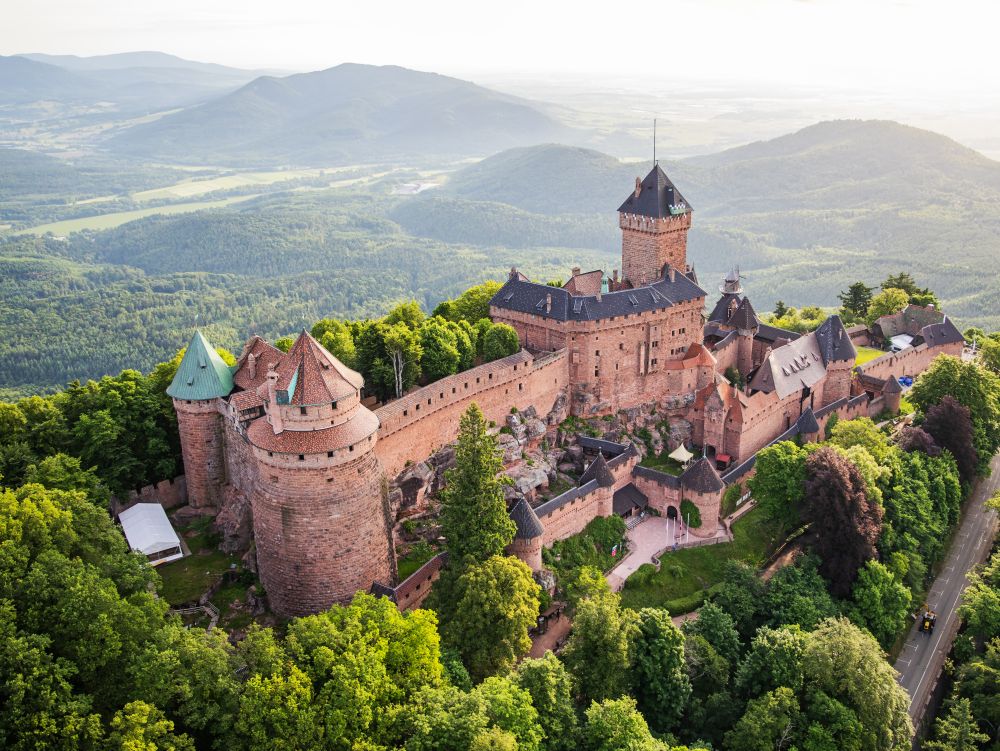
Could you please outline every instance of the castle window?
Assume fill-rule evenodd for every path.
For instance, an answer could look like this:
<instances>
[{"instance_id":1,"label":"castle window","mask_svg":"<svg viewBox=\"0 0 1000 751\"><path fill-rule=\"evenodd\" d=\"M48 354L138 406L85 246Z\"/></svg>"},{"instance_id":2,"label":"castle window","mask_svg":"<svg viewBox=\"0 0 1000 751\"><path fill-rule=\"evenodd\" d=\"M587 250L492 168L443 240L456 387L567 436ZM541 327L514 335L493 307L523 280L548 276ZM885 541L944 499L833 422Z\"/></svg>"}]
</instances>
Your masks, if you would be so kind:
<instances>
[{"instance_id":1,"label":"castle window","mask_svg":"<svg viewBox=\"0 0 1000 751\"><path fill-rule=\"evenodd\" d=\"M333 401L332 404L332 409L336 410L338 405L338 403L337 401Z\"/></svg>"},{"instance_id":2,"label":"castle window","mask_svg":"<svg viewBox=\"0 0 1000 751\"><path fill-rule=\"evenodd\" d=\"M493 374L494 373L489 373L488 376L488 380L492 380Z\"/></svg>"},{"instance_id":3,"label":"castle window","mask_svg":"<svg viewBox=\"0 0 1000 751\"><path fill-rule=\"evenodd\" d=\"M479 384L480 382L480 377L477 377L476 379L476 383Z\"/></svg>"},{"instance_id":4,"label":"castle window","mask_svg":"<svg viewBox=\"0 0 1000 751\"><path fill-rule=\"evenodd\" d=\"M427 402L429 406L432 404L431 398L428 398Z\"/></svg>"},{"instance_id":5,"label":"castle window","mask_svg":"<svg viewBox=\"0 0 1000 751\"><path fill-rule=\"evenodd\" d=\"M298 460L300 461L304 461L305 458L303 454L299 454L298 456Z\"/></svg>"},{"instance_id":6,"label":"castle window","mask_svg":"<svg viewBox=\"0 0 1000 751\"><path fill-rule=\"evenodd\" d=\"M518 384L518 389L519 391L523 391L523 384L521 383Z\"/></svg>"},{"instance_id":7,"label":"castle window","mask_svg":"<svg viewBox=\"0 0 1000 751\"><path fill-rule=\"evenodd\" d=\"M356 446L352 445L350 446L349 447L349 451L352 452L353 452L355 447Z\"/></svg>"},{"instance_id":8,"label":"castle window","mask_svg":"<svg viewBox=\"0 0 1000 751\"><path fill-rule=\"evenodd\" d=\"M455 394L456 392L456 387L452 387L452 394Z\"/></svg>"},{"instance_id":9,"label":"castle window","mask_svg":"<svg viewBox=\"0 0 1000 751\"><path fill-rule=\"evenodd\" d=\"M599 368L595 367L594 372L594 378L599 377Z\"/></svg>"},{"instance_id":10,"label":"castle window","mask_svg":"<svg viewBox=\"0 0 1000 751\"><path fill-rule=\"evenodd\" d=\"M624 343L619 343L619 349L622 350L624 349Z\"/></svg>"},{"instance_id":11,"label":"castle window","mask_svg":"<svg viewBox=\"0 0 1000 751\"><path fill-rule=\"evenodd\" d=\"M595 350L595 357L599 357L600 355L600 350Z\"/></svg>"},{"instance_id":12,"label":"castle window","mask_svg":"<svg viewBox=\"0 0 1000 751\"><path fill-rule=\"evenodd\" d=\"M468 383L469 382L466 382L464 383L464 387L467 391L469 386Z\"/></svg>"},{"instance_id":13,"label":"castle window","mask_svg":"<svg viewBox=\"0 0 1000 751\"><path fill-rule=\"evenodd\" d=\"M329 477L331 478L327 478L326 481L328 483L332 483L334 479L335 478Z\"/></svg>"},{"instance_id":14,"label":"castle window","mask_svg":"<svg viewBox=\"0 0 1000 751\"><path fill-rule=\"evenodd\" d=\"M273 483L277 483L278 481L278 477L273 475L270 476L270 481Z\"/></svg>"},{"instance_id":15,"label":"castle window","mask_svg":"<svg viewBox=\"0 0 1000 751\"><path fill-rule=\"evenodd\" d=\"M307 413L307 409L305 406L301 406L303 407L300 407L300 414L302 415L306 415Z\"/></svg>"},{"instance_id":16,"label":"castle window","mask_svg":"<svg viewBox=\"0 0 1000 751\"><path fill-rule=\"evenodd\" d=\"M444 392L440 392L439 397L440 399L444 399Z\"/></svg>"},{"instance_id":17,"label":"castle window","mask_svg":"<svg viewBox=\"0 0 1000 751\"><path fill-rule=\"evenodd\" d=\"M651 365L655 366L657 363L657 359L655 358L654 357L651 361Z\"/></svg>"},{"instance_id":18,"label":"castle window","mask_svg":"<svg viewBox=\"0 0 1000 751\"><path fill-rule=\"evenodd\" d=\"M330 458L332 458L334 454L334 452L332 451L328 451L327 453L327 457Z\"/></svg>"},{"instance_id":19,"label":"castle window","mask_svg":"<svg viewBox=\"0 0 1000 751\"><path fill-rule=\"evenodd\" d=\"M419 411L420 407L420 404L416 404L415 406L415 410L418 411Z\"/></svg>"},{"instance_id":20,"label":"castle window","mask_svg":"<svg viewBox=\"0 0 1000 751\"><path fill-rule=\"evenodd\" d=\"M269 451L268 450L268 455L269 457L273 457L273 452Z\"/></svg>"},{"instance_id":21,"label":"castle window","mask_svg":"<svg viewBox=\"0 0 1000 751\"><path fill-rule=\"evenodd\" d=\"M403 412L403 416L408 416L408 410L404 409Z\"/></svg>"}]
</instances>

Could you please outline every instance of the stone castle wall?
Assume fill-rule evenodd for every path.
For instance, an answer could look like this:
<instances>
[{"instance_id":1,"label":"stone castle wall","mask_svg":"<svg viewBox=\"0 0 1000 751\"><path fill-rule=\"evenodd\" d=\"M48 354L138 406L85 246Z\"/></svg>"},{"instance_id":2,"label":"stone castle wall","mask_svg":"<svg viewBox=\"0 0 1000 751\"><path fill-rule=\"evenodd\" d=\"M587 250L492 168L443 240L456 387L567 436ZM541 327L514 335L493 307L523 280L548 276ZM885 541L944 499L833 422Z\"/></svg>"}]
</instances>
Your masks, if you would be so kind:
<instances>
[{"instance_id":1,"label":"stone castle wall","mask_svg":"<svg viewBox=\"0 0 1000 751\"><path fill-rule=\"evenodd\" d=\"M506 358L485 364L440 380L376 410L381 425L376 450L390 478L396 477L410 461L418 461L433 454L437 449L456 440L460 418L472 402L476 402L488 420L501 424L514 407L522 411L532 406L543 416L551 410L559 396L565 393L568 381L566 352L562 351L536 357L523 350Z\"/></svg>"},{"instance_id":2,"label":"stone castle wall","mask_svg":"<svg viewBox=\"0 0 1000 751\"><path fill-rule=\"evenodd\" d=\"M945 354L960 357L963 349L963 342L957 342L940 346L929 347L926 343L894 353L887 353L858 367L861 372L865 375L883 379L893 376L897 377L917 375L929 367L934 358L941 354Z\"/></svg>"},{"instance_id":3,"label":"stone castle wall","mask_svg":"<svg viewBox=\"0 0 1000 751\"><path fill-rule=\"evenodd\" d=\"M189 505L196 508L217 508L221 501L221 490L226 480L225 469L223 418L219 413L219 400L193 401L173 399L177 416Z\"/></svg>"},{"instance_id":4,"label":"stone castle wall","mask_svg":"<svg viewBox=\"0 0 1000 751\"><path fill-rule=\"evenodd\" d=\"M124 501L115 500L117 504L115 514L137 503L158 503L167 509L183 505L187 502L186 478L184 474L172 479L163 480L157 483L145 486L137 490L130 491Z\"/></svg>"},{"instance_id":5,"label":"stone castle wall","mask_svg":"<svg viewBox=\"0 0 1000 751\"><path fill-rule=\"evenodd\" d=\"M661 276L665 263L683 272L687 267L686 252L687 233L691 225L691 213L659 219L620 213L619 224L622 231L622 276L636 286L652 282Z\"/></svg>"},{"instance_id":6,"label":"stone castle wall","mask_svg":"<svg viewBox=\"0 0 1000 751\"><path fill-rule=\"evenodd\" d=\"M368 591L374 581L389 582L394 581L395 569L381 467L374 451L368 451L355 459L332 466L292 466L260 464L253 497L254 526L260 575L273 609L283 615L301 615L326 610L331 604L348 602L358 590Z\"/></svg>"}]
</instances>

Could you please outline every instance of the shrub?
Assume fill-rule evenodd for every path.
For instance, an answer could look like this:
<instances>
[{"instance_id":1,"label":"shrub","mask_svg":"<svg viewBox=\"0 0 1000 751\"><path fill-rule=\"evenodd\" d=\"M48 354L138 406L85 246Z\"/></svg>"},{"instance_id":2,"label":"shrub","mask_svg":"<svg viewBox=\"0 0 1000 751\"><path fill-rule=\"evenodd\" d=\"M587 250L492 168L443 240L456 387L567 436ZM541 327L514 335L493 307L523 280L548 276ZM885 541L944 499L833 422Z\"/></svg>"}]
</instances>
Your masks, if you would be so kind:
<instances>
[{"instance_id":1,"label":"shrub","mask_svg":"<svg viewBox=\"0 0 1000 751\"><path fill-rule=\"evenodd\" d=\"M699 528L702 523L699 509L695 504L685 498L682 502L680 509L682 518L687 525L692 528Z\"/></svg>"}]
</instances>

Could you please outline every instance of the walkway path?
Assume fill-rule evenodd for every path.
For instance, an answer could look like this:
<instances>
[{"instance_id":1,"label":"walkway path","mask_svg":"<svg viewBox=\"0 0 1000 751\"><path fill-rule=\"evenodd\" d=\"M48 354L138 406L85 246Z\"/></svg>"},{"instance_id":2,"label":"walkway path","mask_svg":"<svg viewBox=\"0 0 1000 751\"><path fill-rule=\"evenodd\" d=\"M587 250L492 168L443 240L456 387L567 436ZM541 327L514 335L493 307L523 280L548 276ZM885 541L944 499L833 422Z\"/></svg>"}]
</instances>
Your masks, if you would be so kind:
<instances>
[{"instance_id":1,"label":"walkway path","mask_svg":"<svg viewBox=\"0 0 1000 751\"><path fill-rule=\"evenodd\" d=\"M676 541L678 548L698 546L708 544L707 539L686 534L683 522L658 516L649 516L639 524L626 532L629 551L625 558L613 568L606 578L612 591L620 591L628 577L644 564L653 562L655 556L669 547ZM729 536L721 523L716 536L729 541Z\"/></svg>"},{"instance_id":2,"label":"walkway path","mask_svg":"<svg viewBox=\"0 0 1000 751\"><path fill-rule=\"evenodd\" d=\"M958 533L954 538L943 568L934 583L927 597L928 605L939 614L935 632L928 637L919 631L919 619L912 628L902 652L895 665L900 674L899 681L911 696L909 712L915 726L919 728L926 708L958 629L959 621L956 610L963 590L967 584L966 574L971 568L985 559L991 547L997 527L997 513L984 508L983 502L992 495L1000 484L1000 454L993 458L991 476L980 480L965 508Z\"/></svg>"}]
</instances>

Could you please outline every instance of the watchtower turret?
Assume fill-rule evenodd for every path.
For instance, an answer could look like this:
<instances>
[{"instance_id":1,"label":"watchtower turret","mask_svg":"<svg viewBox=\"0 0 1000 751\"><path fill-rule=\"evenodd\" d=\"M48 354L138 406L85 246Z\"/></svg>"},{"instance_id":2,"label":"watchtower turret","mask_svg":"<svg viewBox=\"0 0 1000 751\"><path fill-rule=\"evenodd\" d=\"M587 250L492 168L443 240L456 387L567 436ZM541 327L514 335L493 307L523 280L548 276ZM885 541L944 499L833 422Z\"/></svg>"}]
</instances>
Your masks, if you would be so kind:
<instances>
[{"instance_id":1,"label":"watchtower turret","mask_svg":"<svg viewBox=\"0 0 1000 751\"><path fill-rule=\"evenodd\" d=\"M687 233L691 225L691 208L661 168L656 163L644 180L636 179L635 189L619 208L619 221L622 232L622 272L624 281L635 287L654 282L662 277L667 266L683 272L687 271L686 249Z\"/></svg>"},{"instance_id":2,"label":"watchtower turret","mask_svg":"<svg viewBox=\"0 0 1000 751\"><path fill-rule=\"evenodd\" d=\"M189 505L196 508L217 507L221 499L221 491L225 481L224 432L220 401L229 395L233 388L233 373L200 331L196 331L186 349L177 371L166 393L172 398L177 416Z\"/></svg>"}]
</instances>

